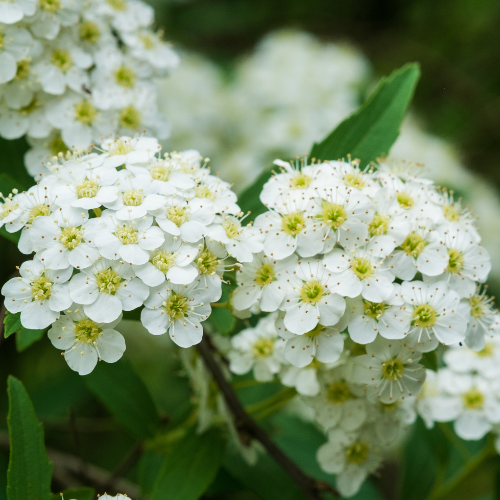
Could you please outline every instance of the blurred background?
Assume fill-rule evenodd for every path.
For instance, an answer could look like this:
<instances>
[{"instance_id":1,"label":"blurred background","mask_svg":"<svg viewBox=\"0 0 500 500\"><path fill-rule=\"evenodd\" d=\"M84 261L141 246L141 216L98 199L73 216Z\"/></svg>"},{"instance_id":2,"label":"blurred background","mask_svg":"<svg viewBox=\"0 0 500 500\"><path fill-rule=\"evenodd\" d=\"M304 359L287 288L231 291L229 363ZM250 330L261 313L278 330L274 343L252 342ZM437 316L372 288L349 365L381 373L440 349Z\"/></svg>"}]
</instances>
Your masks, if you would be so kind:
<instances>
[{"instance_id":1,"label":"blurred background","mask_svg":"<svg viewBox=\"0 0 500 500\"><path fill-rule=\"evenodd\" d=\"M426 164L427 172L440 185L453 189L478 214L481 236L493 259L490 292L500 292L500 53L500 3L496 0L391 0L342 2L329 0L210 0L174 1L150 0L156 11L156 25L181 53L181 65L164 81L160 82L159 103L172 125L172 137L163 144L167 150L195 148L211 159L212 169L233 182L239 192L264 169L270 168L273 158L289 159L307 153L314 140L319 140L362 103L380 77L411 60L421 63L422 75L410 113L391 155ZM116 425L100 400L96 399L82 378L70 370L46 338L18 354L14 335L6 340L0 334L0 386L4 388L7 374L15 375L25 382L40 419L44 422L47 444L113 471L135 446L135 440ZM161 411L175 420L184 412L190 395L187 379L180 377L180 364L174 357L168 338L139 335L135 324L124 322L121 327L127 343L126 359L132 362L146 383ZM1 142L0 162L23 187L33 184L22 163L27 144L23 140ZM15 244L1 239L0 283L7 281L26 257L18 252ZM151 451L127 473L132 480L147 486L162 460ZM8 453L0 447L0 500L4 499ZM216 492L208 498L255 499L256 496L234 492ZM3 388L0 392L0 420L3 429L8 405ZM395 498L395 488L382 484L386 498ZM363 498L376 498L365 492Z\"/></svg>"}]
</instances>

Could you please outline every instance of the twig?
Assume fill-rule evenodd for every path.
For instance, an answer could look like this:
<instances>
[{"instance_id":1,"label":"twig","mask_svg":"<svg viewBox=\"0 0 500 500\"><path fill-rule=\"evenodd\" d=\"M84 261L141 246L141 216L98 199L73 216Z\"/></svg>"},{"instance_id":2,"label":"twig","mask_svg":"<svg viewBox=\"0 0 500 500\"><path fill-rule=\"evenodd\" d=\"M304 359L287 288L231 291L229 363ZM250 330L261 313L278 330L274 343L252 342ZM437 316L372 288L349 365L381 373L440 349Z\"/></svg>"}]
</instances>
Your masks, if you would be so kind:
<instances>
[{"instance_id":1,"label":"twig","mask_svg":"<svg viewBox=\"0 0 500 500\"><path fill-rule=\"evenodd\" d=\"M104 487L109 483L111 474L107 471L91 464L85 464L85 473L82 473L82 460L74 456L51 448L47 448L47 453L49 458L53 463L53 476L64 489L77 486L92 486L104 491ZM140 493L139 489L136 485L125 479L117 479L114 484L114 488L121 493L125 493L133 498L138 498ZM9 450L10 446L7 432L0 432L0 447Z\"/></svg>"},{"instance_id":2,"label":"twig","mask_svg":"<svg viewBox=\"0 0 500 500\"><path fill-rule=\"evenodd\" d=\"M261 443L266 450L294 481L304 493L307 500L320 500L319 492L328 492L338 497L339 493L327 484L316 480L308 476L274 443L263 429L259 427L245 410L229 382L226 379L221 369L214 358L207 337L206 332L201 342L196 346L208 370L217 384L225 400L235 419L235 424L237 429L244 432Z\"/></svg>"},{"instance_id":3,"label":"twig","mask_svg":"<svg viewBox=\"0 0 500 500\"><path fill-rule=\"evenodd\" d=\"M115 470L110 477L108 481L103 488L104 490L114 488L118 480L126 474L136 463L141 457L144 451L144 447L142 442L139 442L127 456L123 460L118 466Z\"/></svg>"}]
</instances>

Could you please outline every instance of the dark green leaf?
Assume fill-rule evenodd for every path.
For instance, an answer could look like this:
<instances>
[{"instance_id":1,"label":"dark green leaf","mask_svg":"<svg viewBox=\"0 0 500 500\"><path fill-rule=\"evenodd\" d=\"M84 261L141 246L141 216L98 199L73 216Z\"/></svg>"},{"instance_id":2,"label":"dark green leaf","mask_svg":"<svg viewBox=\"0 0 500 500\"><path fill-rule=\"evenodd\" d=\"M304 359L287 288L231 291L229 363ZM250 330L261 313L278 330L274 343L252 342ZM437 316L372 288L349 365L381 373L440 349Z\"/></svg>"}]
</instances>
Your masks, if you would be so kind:
<instances>
[{"instance_id":1,"label":"dark green leaf","mask_svg":"<svg viewBox=\"0 0 500 500\"><path fill-rule=\"evenodd\" d=\"M24 154L28 149L28 145L25 139L9 140L0 138L0 149L2 153L0 160L0 174L5 174L9 176L14 180L16 184L8 189L2 188L4 194L8 194L13 187L17 188L21 191L27 189L36 183L34 180L28 173L24 165Z\"/></svg>"},{"instance_id":2,"label":"dark green leaf","mask_svg":"<svg viewBox=\"0 0 500 500\"><path fill-rule=\"evenodd\" d=\"M18 352L22 352L34 343L42 339L46 330L33 330L22 328L16 333L16 347Z\"/></svg>"},{"instance_id":3,"label":"dark green leaf","mask_svg":"<svg viewBox=\"0 0 500 500\"><path fill-rule=\"evenodd\" d=\"M8 463L9 459L7 451L1 451L0 454L0 500L7 500L7 496L6 492L7 486L7 477Z\"/></svg>"},{"instance_id":4,"label":"dark green leaf","mask_svg":"<svg viewBox=\"0 0 500 500\"><path fill-rule=\"evenodd\" d=\"M265 500L274 500L278 499L295 500L303 500L304 496L302 492L277 463L267 455L261 455L258 460L257 464L253 466L249 465L237 454L231 455L228 454L223 467L234 477L239 480L242 484Z\"/></svg>"},{"instance_id":5,"label":"dark green leaf","mask_svg":"<svg viewBox=\"0 0 500 500\"><path fill-rule=\"evenodd\" d=\"M254 220L259 215L263 213L267 210L260 200L259 196L265 183L267 182L272 174L271 169L263 171L254 182L254 183L243 191L238 198L238 203L243 212L251 211L251 216L247 218L247 222Z\"/></svg>"},{"instance_id":6,"label":"dark green leaf","mask_svg":"<svg viewBox=\"0 0 500 500\"><path fill-rule=\"evenodd\" d=\"M140 460L138 470L138 483L141 489L141 495L149 495L152 491L154 484L163 464L164 456L151 450L146 450Z\"/></svg>"},{"instance_id":7,"label":"dark green leaf","mask_svg":"<svg viewBox=\"0 0 500 500\"><path fill-rule=\"evenodd\" d=\"M438 371L438 361L436 351L426 352L422 357L422 361L421 362L425 367L434 371Z\"/></svg>"},{"instance_id":8,"label":"dark green leaf","mask_svg":"<svg viewBox=\"0 0 500 500\"><path fill-rule=\"evenodd\" d=\"M145 384L128 362L122 360L112 364L100 363L93 372L85 377L86 383L91 392L95 394L119 422L141 440L153 437L160 424L160 420L157 408Z\"/></svg>"},{"instance_id":9,"label":"dark green leaf","mask_svg":"<svg viewBox=\"0 0 500 500\"><path fill-rule=\"evenodd\" d=\"M38 420L29 397L22 383L13 376L9 376L8 383L9 405L8 424L11 449L9 463L7 493L8 500L51 500L50 486L52 471L52 465L49 461L44 445L44 439L43 426Z\"/></svg>"},{"instance_id":10,"label":"dark green leaf","mask_svg":"<svg viewBox=\"0 0 500 500\"><path fill-rule=\"evenodd\" d=\"M310 154L311 157L323 160L334 160L345 157L349 154L354 158L359 158L364 166L382 155L388 153L399 134L400 127L412 98L420 73L418 64L412 63L404 66L387 77L382 79L375 91L363 106L344 121L330 134L322 142L314 144Z\"/></svg>"},{"instance_id":11,"label":"dark green leaf","mask_svg":"<svg viewBox=\"0 0 500 500\"><path fill-rule=\"evenodd\" d=\"M162 468L153 488L151 500L163 500L167 498L175 498L175 500L197 500L207 489L213 481L223 461L226 443L220 432L214 429L198 436L193 429L186 437L173 446L170 453L165 457Z\"/></svg>"},{"instance_id":12,"label":"dark green leaf","mask_svg":"<svg viewBox=\"0 0 500 500\"><path fill-rule=\"evenodd\" d=\"M212 312L209 318L209 322L213 325L218 332L223 335L227 335L233 331L236 325L236 319L231 313L229 309L225 308L221 308L213 307ZM230 291L228 286L223 286L223 290L221 298L219 302L227 302L229 299Z\"/></svg>"},{"instance_id":13,"label":"dark green leaf","mask_svg":"<svg viewBox=\"0 0 500 500\"><path fill-rule=\"evenodd\" d=\"M17 244L20 238L20 236L21 232L19 231L15 233L8 233L3 225L0 229L0 236L1 236L10 241Z\"/></svg>"},{"instance_id":14,"label":"dark green leaf","mask_svg":"<svg viewBox=\"0 0 500 500\"><path fill-rule=\"evenodd\" d=\"M7 338L11 335L17 332L23 328L21 322L20 317L21 313L11 313L7 310L4 320L4 337Z\"/></svg>"},{"instance_id":15,"label":"dark green leaf","mask_svg":"<svg viewBox=\"0 0 500 500\"><path fill-rule=\"evenodd\" d=\"M83 488L68 489L62 492L64 496L64 500L94 500L96 493L94 489L89 487L81 487ZM61 500L61 494L52 494L52 500Z\"/></svg>"}]
</instances>

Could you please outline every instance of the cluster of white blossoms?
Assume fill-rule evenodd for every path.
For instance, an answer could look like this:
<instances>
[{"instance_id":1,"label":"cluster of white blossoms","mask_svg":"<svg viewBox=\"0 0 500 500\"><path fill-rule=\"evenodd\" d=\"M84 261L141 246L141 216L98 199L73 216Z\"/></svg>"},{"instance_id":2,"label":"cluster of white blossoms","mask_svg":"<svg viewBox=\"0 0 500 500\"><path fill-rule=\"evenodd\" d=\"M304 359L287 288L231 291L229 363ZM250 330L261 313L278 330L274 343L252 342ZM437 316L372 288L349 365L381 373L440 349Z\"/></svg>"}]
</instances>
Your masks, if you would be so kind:
<instances>
[{"instance_id":1,"label":"cluster of white blossoms","mask_svg":"<svg viewBox=\"0 0 500 500\"><path fill-rule=\"evenodd\" d=\"M265 184L260 197L269 210L255 219L254 229L263 235L263 251L255 255L252 262L244 263L237 273L238 288L232 293L231 304L237 312L269 313L255 327L244 330L233 337L227 354L231 371L237 375L252 371L256 380L269 381L277 377L283 385L295 388L309 408L313 408L316 422L328 433L328 442L318 450L317 458L324 471L336 474L339 491L346 496L354 495L367 475L375 471L388 449L393 448L416 415L417 399L427 375L420 359L440 344L456 346L446 354L449 364L454 356L457 370L476 370L473 360L483 360L494 344L500 345L500 318L483 286L491 267L488 252L480 245L480 238L469 210L461 207L449 192L437 189L431 181L420 176L423 167L411 163L380 160L376 168L361 169L358 162L333 161L290 164L277 160L280 171ZM493 398L489 407L485 401L493 392L482 387L477 375L446 375L445 369L442 382L455 404L443 401L439 418L433 413L433 419L454 419L465 410L462 437L469 438L479 425L471 425L467 406L483 410L474 415L485 433L500 421L500 400ZM498 371L496 360L487 366Z\"/></svg>"},{"instance_id":2,"label":"cluster of white blossoms","mask_svg":"<svg viewBox=\"0 0 500 500\"><path fill-rule=\"evenodd\" d=\"M231 257L241 262L251 261L254 253L262 249L262 238L250 225L243 227L241 223L242 214L230 185L211 173L197 151L160 155L157 139L144 137L108 139L95 152L86 154L60 155L46 164L49 174L40 176L40 181L26 192L16 192L0 200L0 224L10 233L20 231L19 250L26 254L35 253L34 258L23 263L19 270L20 276L7 282L1 290L9 313L20 313L21 324L28 329L50 328L48 335L54 345L62 350L70 367L82 374L91 372L99 359L109 362L118 361L125 349L124 338L114 329L124 313L143 306L140 320L151 334L160 335L168 332L173 341L181 347L188 347L201 342L203 330L201 323L212 313L210 303L220 300L226 258Z\"/></svg>"},{"instance_id":3,"label":"cluster of white blossoms","mask_svg":"<svg viewBox=\"0 0 500 500\"><path fill-rule=\"evenodd\" d=\"M150 28L155 17L152 7L139 0L10 0L0 2L0 136L11 140L26 135L32 148L25 156L26 166L33 175L45 171L42 162L61 151L84 149L106 136L116 133L132 135L138 130L165 139L169 134L169 124L157 109L156 79L178 64L178 55Z\"/></svg>"}]
</instances>

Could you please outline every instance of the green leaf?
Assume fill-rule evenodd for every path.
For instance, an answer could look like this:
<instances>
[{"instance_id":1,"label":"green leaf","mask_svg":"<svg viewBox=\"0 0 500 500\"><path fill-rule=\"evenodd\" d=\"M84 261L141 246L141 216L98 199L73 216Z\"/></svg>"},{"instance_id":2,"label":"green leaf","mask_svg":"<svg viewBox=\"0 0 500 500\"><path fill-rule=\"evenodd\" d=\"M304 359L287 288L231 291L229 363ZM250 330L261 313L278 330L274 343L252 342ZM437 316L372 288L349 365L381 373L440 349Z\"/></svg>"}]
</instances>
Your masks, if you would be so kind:
<instances>
[{"instance_id":1,"label":"green leaf","mask_svg":"<svg viewBox=\"0 0 500 500\"><path fill-rule=\"evenodd\" d=\"M89 487L83 487L81 488L67 489L62 492L64 496L64 500L94 500L96 493L94 489ZM61 500L61 494L53 494L51 500Z\"/></svg>"},{"instance_id":2,"label":"green leaf","mask_svg":"<svg viewBox=\"0 0 500 500\"><path fill-rule=\"evenodd\" d=\"M49 461L44 445L44 439L43 426L38 420L28 394L21 382L12 376L8 377L9 408L8 421L10 444L11 448L8 473L7 500L51 500L51 494L50 487L52 471L52 465Z\"/></svg>"},{"instance_id":3,"label":"green leaf","mask_svg":"<svg viewBox=\"0 0 500 500\"><path fill-rule=\"evenodd\" d=\"M213 481L223 461L226 447L226 441L218 430L213 429L201 435L196 434L193 428L186 437L174 445L169 453L165 458L160 472L153 489L151 500L163 500L167 498L175 498L175 500L197 500L207 489Z\"/></svg>"},{"instance_id":4,"label":"green leaf","mask_svg":"<svg viewBox=\"0 0 500 500\"><path fill-rule=\"evenodd\" d=\"M107 408L119 422L138 438L145 439L153 437L160 426L160 419L157 408L145 384L128 362L122 360L114 364L100 363L93 372L85 377L85 381L89 389Z\"/></svg>"},{"instance_id":5,"label":"green leaf","mask_svg":"<svg viewBox=\"0 0 500 500\"><path fill-rule=\"evenodd\" d=\"M7 310L4 320L4 337L7 338L13 334L17 332L23 328L20 318L21 313L11 313Z\"/></svg>"},{"instance_id":6,"label":"green leaf","mask_svg":"<svg viewBox=\"0 0 500 500\"><path fill-rule=\"evenodd\" d=\"M334 160L345 157L349 154L354 158L359 158L364 166L382 155L388 153L399 134L400 127L412 98L419 78L420 72L418 64L410 63L395 71L388 77L383 78L375 91L362 107L345 120L321 142L314 144L310 154L311 157L323 160Z\"/></svg>"},{"instance_id":7,"label":"green leaf","mask_svg":"<svg viewBox=\"0 0 500 500\"><path fill-rule=\"evenodd\" d=\"M256 494L264 500L274 500L282 498L288 500L304 500L304 495L298 487L276 462L266 454L259 456L258 462L253 466L249 465L238 455L228 455L223 466L233 477L237 479L250 490Z\"/></svg>"},{"instance_id":8,"label":"green leaf","mask_svg":"<svg viewBox=\"0 0 500 500\"><path fill-rule=\"evenodd\" d=\"M271 169L263 171L252 185L251 185L242 192L238 198L238 203L243 212L251 211L251 216L246 218L247 224L250 220L254 220L257 216L268 210L261 202L259 197L264 185L269 179L272 173Z\"/></svg>"},{"instance_id":9,"label":"green leaf","mask_svg":"<svg viewBox=\"0 0 500 500\"><path fill-rule=\"evenodd\" d=\"M16 348L18 352L22 352L34 343L42 339L46 330L34 330L22 328L16 333Z\"/></svg>"}]
</instances>

